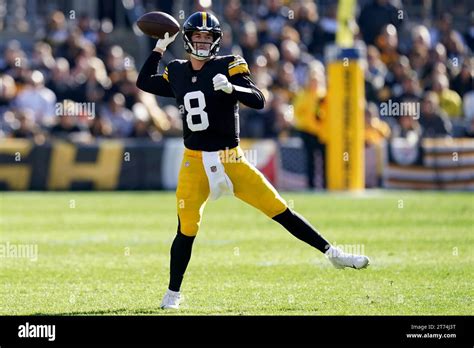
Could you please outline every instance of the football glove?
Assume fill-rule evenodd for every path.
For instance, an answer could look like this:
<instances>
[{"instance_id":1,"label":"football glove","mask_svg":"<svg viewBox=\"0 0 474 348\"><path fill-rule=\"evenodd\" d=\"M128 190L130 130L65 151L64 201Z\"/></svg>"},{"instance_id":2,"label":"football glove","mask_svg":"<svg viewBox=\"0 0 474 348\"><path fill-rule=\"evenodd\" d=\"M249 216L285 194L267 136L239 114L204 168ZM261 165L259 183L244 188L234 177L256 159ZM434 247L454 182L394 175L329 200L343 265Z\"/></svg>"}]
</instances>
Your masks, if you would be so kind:
<instances>
[{"instance_id":1,"label":"football glove","mask_svg":"<svg viewBox=\"0 0 474 348\"><path fill-rule=\"evenodd\" d=\"M217 91L221 90L224 92L228 94L232 93L233 89L233 85L229 82L226 76L222 74L218 74L214 76L213 80L214 90Z\"/></svg>"},{"instance_id":2,"label":"football glove","mask_svg":"<svg viewBox=\"0 0 474 348\"><path fill-rule=\"evenodd\" d=\"M161 50L163 52L166 50L167 46L173 42L178 34L178 33L170 37L168 32L167 31L164 35L164 38L158 40L156 44L155 49Z\"/></svg>"}]
</instances>

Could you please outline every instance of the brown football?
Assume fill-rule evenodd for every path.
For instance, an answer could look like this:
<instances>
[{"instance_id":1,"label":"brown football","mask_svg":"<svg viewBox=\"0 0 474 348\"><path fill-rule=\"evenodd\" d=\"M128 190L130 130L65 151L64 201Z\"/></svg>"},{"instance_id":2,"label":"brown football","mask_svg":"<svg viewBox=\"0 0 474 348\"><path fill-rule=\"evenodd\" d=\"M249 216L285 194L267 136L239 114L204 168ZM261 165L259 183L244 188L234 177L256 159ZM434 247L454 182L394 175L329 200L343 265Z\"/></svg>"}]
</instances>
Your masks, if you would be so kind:
<instances>
[{"instance_id":1,"label":"brown football","mask_svg":"<svg viewBox=\"0 0 474 348\"><path fill-rule=\"evenodd\" d=\"M165 33L168 32L170 36L174 35L180 30L180 26L177 20L167 13L155 11L154 12L150 12L143 15L137 20L137 25L143 33L156 39L163 38Z\"/></svg>"}]
</instances>

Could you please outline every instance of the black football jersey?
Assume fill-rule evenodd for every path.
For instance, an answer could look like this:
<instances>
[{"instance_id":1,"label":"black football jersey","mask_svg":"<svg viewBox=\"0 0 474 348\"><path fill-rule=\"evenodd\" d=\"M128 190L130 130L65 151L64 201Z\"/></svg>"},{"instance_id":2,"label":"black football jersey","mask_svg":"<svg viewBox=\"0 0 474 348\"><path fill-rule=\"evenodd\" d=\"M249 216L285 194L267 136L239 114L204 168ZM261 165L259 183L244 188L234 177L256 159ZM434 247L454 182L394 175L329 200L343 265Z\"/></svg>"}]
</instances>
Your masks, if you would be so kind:
<instances>
[{"instance_id":1,"label":"black football jersey","mask_svg":"<svg viewBox=\"0 0 474 348\"><path fill-rule=\"evenodd\" d=\"M184 144L188 149L207 151L214 151L237 146L239 142L239 102L254 108L264 108L264 97L251 80L247 64L241 56L217 56L206 62L200 70L196 71L192 69L191 61L185 60L173 60L166 67L163 75L156 74L158 63L162 55L154 51L144 64L137 81L137 86L145 91L164 96L175 97L183 119L183 130ZM213 78L218 74L224 74L235 87L230 95L222 91L215 91L213 87Z\"/></svg>"}]
</instances>

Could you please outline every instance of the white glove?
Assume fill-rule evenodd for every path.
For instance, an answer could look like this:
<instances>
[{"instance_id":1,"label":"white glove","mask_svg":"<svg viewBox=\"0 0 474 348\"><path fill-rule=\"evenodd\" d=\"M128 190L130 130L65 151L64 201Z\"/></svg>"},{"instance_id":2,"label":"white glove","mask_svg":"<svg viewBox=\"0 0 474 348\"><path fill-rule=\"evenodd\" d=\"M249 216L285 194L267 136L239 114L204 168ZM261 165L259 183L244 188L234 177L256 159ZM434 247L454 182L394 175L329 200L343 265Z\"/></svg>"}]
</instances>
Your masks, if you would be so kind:
<instances>
[{"instance_id":1,"label":"white glove","mask_svg":"<svg viewBox=\"0 0 474 348\"><path fill-rule=\"evenodd\" d=\"M229 82L226 76L222 74L217 74L213 79L214 90L216 91L221 90L226 93L228 94L232 93L233 89L233 85Z\"/></svg>"},{"instance_id":2,"label":"white glove","mask_svg":"<svg viewBox=\"0 0 474 348\"><path fill-rule=\"evenodd\" d=\"M157 41L155 48L160 50L164 52L169 44L171 44L175 39L178 34L179 33L177 33L171 37L169 37L169 33L168 32L164 34L164 38Z\"/></svg>"}]
</instances>

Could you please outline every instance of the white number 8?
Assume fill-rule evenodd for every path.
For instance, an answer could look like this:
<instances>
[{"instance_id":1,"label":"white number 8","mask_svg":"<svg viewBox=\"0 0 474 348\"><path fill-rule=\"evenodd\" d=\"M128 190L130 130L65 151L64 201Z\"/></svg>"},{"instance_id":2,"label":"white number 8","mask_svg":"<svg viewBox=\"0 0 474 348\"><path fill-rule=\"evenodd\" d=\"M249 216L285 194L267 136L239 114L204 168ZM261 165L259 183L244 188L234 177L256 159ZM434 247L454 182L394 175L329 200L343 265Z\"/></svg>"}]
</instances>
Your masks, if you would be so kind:
<instances>
[{"instance_id":1,"label":"white number 8","mask_svg":"<svg viewBox=\"0 0 474 348\"><path fill-rule=\"evenodd\" d=\"M194 91L192 92L188 92L184 97L184 105L187 112L186 119L187 124L189 129L194 132L197 131L201 131L207 129L209 126L209 121L207 112L203 111L206 106L204 94L200 91ZM192 116L196 115L200 115L200 123L193 123L193 117ZM190 101L196 98L198 102L198 106L192 108Z\"/></svg>"}]
</instances>

